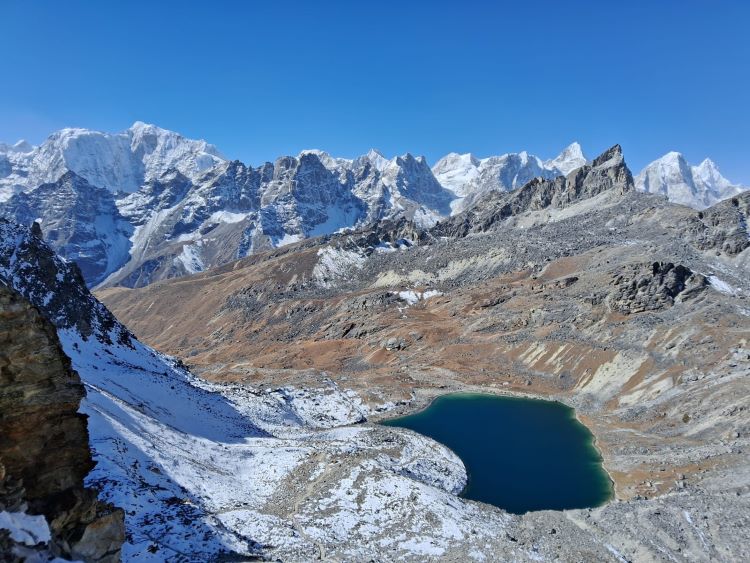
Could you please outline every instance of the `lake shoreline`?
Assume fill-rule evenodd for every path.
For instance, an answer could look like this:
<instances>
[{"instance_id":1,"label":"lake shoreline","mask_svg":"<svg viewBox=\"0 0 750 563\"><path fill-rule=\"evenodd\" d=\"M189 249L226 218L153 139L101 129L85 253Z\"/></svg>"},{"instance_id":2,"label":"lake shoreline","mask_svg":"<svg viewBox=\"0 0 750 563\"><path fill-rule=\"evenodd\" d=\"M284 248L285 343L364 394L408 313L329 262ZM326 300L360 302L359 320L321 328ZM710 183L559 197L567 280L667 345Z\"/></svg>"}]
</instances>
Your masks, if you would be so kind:
<instances>
[{"instance_id":1,"label":"lake shoreline","mask_svg":"<svg viewBox=\"0 0 750 563\"><path fill-rule=\"evenodd\" d=\"M616 499L615 483L604 465L604 454L597 445L597 437L578 415L574 407L559 399L523 394L474 389L453 390L415 398L396 415L378 417L378 423L384 426L404 428L435 440L452 451L463 462L467 476L467 484L458 496L463 498L493 505L507 512L519 515L538 510L569 510L601 507ZM549 460L537 458L551 454L559 471L554 485L537 468L547 466ZM501 452L504 446L531 465L508 462ZM498 488L493 482L497 480L517 483L514 489ZM473 439L472 427L486 429L480 438ZM476 408L467 408L467 402L477 401ZM519 429L514 433L504 432L505 427ZM487 443L499 445L496 449L486 449ZM524 437L521 428L527 428L530 434ZM457 424L445 424L449 419ZM505 399L511 402L494 402Z\"/></svg>"}]
</instances>

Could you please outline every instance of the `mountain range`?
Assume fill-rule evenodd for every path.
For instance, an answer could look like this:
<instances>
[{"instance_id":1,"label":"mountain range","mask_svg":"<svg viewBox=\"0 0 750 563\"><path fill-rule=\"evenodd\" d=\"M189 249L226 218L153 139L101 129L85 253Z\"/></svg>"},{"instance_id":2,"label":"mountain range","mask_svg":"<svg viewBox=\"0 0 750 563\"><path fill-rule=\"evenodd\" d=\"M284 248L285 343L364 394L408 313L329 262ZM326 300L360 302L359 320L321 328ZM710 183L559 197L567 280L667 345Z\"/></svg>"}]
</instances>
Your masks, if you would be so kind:
<instances>
[{"instance_id":1,"label":"mountain range","mask_svg":"<svg viewBox=\"0 0 750 563\"><path fill-rule=\"evenodd\" d=\"M0 478L0 529L0 553L75 555L81 543L97 549L81 559L103 563L126 561L332 560L457 561L708 561L749 559L742 531L749 504L748 324L750 191L700 211L672 203L661 195L639 192L618 144L583 165L480 196L475 204L446 217L437 212L448 202L442 184L407 174L427 167L423 158L386 159L374 152L352 162L311 151L255 169L236 162L221 162L194 180L178 169L148 180L135 193L113 193L74 171L7 199L28 219L42 205L44 227L0 221L0 362L5 381L0 398L15 419L14 454L35 467L27 451L37 451L43 464L74 468L79 477L72 492L97 491L88 503L58 502L43 514L19 501L18 463ZM470 477L463 461L443 445L414 432L376 424L381 419L417 411L449 392L495 393L559 400L571 406L591 430L618 499L596 507L510 514L501 508L460 497ZM191 236L213 249L250 215L270 227L270 213L318 226L316 211L332 208L360 213L365 227L297 241L266 240L266 250L196 275L135 288L106 287L92 294L82 278L90 269L111 267L94 259L136 240L148 259L151 242ZM83 431L73 445L53 416L36 425L51 410L38 391L50 391L50 378L38 380L45 357L63 367L54 380L77 388L74 402L65 393L56 397L87 428L90 456ZM59 257L51 247L64 241L77 262ZM527 164L563 171L562 167L526 156ZM432 210L441 219L433 224L420 210ZM35 405L33 420L18 408ZM401 197L401 208L379 207ZM37 499L30 479L25 494ZM168 243L185 248L188 240Z\"/></svg>"},{"instance_id":2,"label":"mountain range","mask_svg":"<svg viewBox=\"0 0 750 563\"><path fill-rule=\"evenodd\" d=\"M36 148L22 141L12 145L0 145L0 216L25 224L39 221L46 240L63 256L78 263L89 286L105 285L144 286L154 281L199 272L254 253L341 230L363 228L402 217L421 227L430 227L477 205L489 193L514 191L535 178L550 179L568 175L588 162L578 142L570 145L553 159L543 160L525 151L484 158L454 153L444 156L431 168L424 157L407 154L390 159L374 149L355 159L335 158L322 151L310 150L255 167L227 159L212 144L140 122L121 133L112 134L80 129L61 129ZM661 194L675 202L701 209L746 189L724 179L710 159L692 168L679 153L670 153L647 166L635 179L635 189Z\"/></svg>"}]
</instances>

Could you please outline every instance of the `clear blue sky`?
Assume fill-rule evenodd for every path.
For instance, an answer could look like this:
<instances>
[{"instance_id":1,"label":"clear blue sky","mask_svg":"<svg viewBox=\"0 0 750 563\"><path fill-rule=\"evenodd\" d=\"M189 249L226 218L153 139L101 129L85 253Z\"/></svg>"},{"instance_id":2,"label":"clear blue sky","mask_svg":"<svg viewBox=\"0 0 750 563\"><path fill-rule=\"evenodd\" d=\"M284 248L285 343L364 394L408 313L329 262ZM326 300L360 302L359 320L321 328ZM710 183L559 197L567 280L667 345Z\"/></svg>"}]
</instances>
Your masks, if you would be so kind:
<instances>
[{"instance_id":1,"label":"clear blue sky","mask_svg":"<svg viewBox=\"0 0 750 563\"><path fill-rule=\"evenodd\" d=\"M139 119L215 143L226 155L253 164L315 146L339 156L356 156L374 145L388 155L410 152L426 155L431 162L451 150L483 156L524 149L549 158L574 139L580 141L589 157L617 141L624 146L626 158L634 170L669 150L681 150L692 163L711 155L728 178L750 185L750 3L746 0L540 1L322 2L58 1L0 0L2 69L0 76L0 140L13 141L23 137L38 144L52 130L71 125L118 132Z\"/></svg>"}]
</instances>

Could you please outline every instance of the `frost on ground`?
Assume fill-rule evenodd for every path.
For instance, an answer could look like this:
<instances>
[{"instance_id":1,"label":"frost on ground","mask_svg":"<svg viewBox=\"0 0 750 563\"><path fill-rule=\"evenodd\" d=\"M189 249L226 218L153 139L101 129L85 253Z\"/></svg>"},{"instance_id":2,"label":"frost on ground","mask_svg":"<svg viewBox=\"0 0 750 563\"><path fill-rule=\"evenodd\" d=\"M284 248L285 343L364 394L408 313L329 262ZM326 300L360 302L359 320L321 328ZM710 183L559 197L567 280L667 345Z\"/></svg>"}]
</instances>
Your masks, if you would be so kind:
<instances>
[{"instance_id":1,"label":"frost on ground","mask_svg":"<svg viewBox=\"0 0 750 563\"><path fill-rule=\"evenodd\" d=\"M133 340L132 346L103 343L92 337L87 342L73 329L59 330L62 343L89 391L81 409L87 416L97 465L86 483L101 489L103 498L125 509L128 539L122 553L126 560L207 559L223 554L259 555L307 561L323 553L335 552L354 560L386 554L404 560L442 552L451 544L479 548L504 527L508 515L483 508L484 518L477 518L478 505L455 497L467 483L463 463L447 448L407 430L363 424L369 411L356 395L331 383L328 388L312 391L290 387L261 390L239 385L217 385L198 380L174 361Z\"/></svg>"},{"instance_id":2,"label":"frost on ground","mask_svg":"<svg viewBox=\"0 0 750 563\"><path fill-rule=\"evenodd\" d=\"M718 291L725 294L729 295L733 295L737 294L739 290L727 283L721 279L714 275L709 275L708 279L712 287Z\"/></svg>"},{"instance_id":3,"label":"frost on ground","mask_svg":"<svg viewBox=\"0 0 750 563\"><path fill-rule=\"evenodd\" d=\"M312 275L313 277L321 287L333 287L337 281L345 278L346 274L351 270L361 268L367 258L359 252L331 247L326 247L318 250L318 261L313 270Z\"/></svg>"}]
</instances>

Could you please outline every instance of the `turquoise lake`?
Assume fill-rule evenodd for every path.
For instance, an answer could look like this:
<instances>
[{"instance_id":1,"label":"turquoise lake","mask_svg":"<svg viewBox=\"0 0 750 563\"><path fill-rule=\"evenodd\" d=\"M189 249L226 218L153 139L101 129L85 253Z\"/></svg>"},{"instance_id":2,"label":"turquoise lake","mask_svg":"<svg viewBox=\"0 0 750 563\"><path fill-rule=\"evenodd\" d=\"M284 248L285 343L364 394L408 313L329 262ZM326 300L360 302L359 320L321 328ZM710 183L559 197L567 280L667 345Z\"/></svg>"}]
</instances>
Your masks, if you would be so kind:
<instances>
[{"instance_id":1,"label":"turquoise lake","mask_svg":"<svg viewBox=\"0 0 750 563\"><path fill-rule=\"evenodd\" d=\"M434 439L448 447L462 459L468 474L468 484L461 496L491 504L517 514L538 510L550 509L557 510L600 506L612 498L612 483L603 468L601 456L595 447L593 434L575 418L574 410L558 402L482 394L459 393L442 396L434 400L427 409L414 414L381 422L385 425L407 428Z\"/></svg>"}]
</instances>

